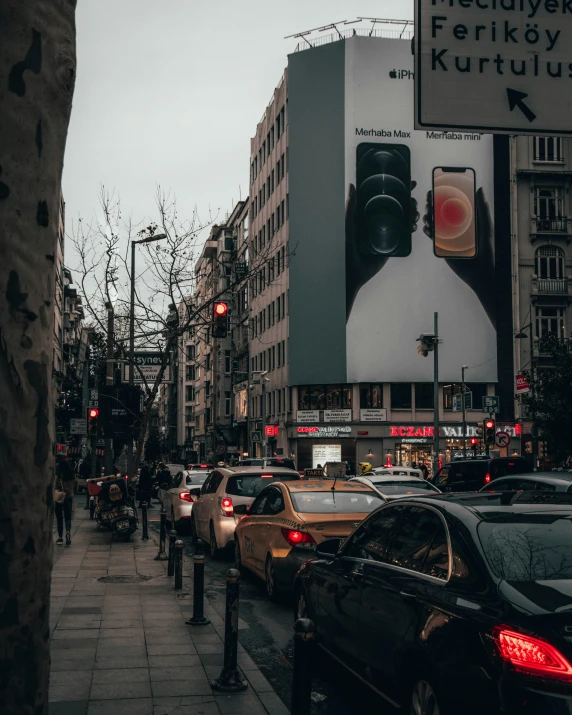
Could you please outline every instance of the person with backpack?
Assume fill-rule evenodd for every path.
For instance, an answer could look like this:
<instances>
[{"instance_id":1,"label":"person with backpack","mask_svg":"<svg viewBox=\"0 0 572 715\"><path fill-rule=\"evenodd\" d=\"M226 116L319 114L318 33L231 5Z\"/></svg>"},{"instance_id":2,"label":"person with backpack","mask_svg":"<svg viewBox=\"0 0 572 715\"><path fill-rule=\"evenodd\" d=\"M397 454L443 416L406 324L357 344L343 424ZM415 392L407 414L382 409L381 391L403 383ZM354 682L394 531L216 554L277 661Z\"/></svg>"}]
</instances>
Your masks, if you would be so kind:
<instances>
[{"instance_id":1,"label":"person with backpack","mask_svg":"<svg viewBox=\"0 0 572 715\"><path fill-rule=\"evenodd\" d=\"M66 535L66 546L71 545L71 526L72 520L73 500L76 484L76 477L71 466L65 457L59 455L56 470L56 482L54 491L55 513L57 524L58 537L56 544L63 545L63 528L65 519Z\"/></svg>"}]
</instances>

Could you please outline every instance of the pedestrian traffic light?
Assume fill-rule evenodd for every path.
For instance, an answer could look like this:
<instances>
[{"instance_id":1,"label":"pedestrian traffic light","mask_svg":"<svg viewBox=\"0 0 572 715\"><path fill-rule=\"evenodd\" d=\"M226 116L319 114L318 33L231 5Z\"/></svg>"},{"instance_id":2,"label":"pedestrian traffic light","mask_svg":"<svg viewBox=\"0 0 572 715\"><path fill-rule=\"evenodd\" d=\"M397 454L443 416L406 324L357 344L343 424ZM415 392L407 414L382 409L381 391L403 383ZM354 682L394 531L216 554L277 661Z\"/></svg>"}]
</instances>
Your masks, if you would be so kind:
<instances>
[{"instance_id":1,"label":"pedestrian traffic light","mask_svg":"<svg viewBox=\"0 0 572 715\"><path fill-rule=\"evenodd\" d=\"M471 446L476 447L479 441L477 438L474 437L470 439Z\"/></svg>"},{"instance_id":2,"label":"pedestrian traffic light","mask_svg":"<svg viewBox=\"0 0 572 715\"><path fill-rule=\"evenodd\" d=\"M409 256L412 247L411 186L411 160L409 147L398 144L370 143L361 143L357 148L356 184L357 192L357 244L359 252L366 256L388 257L393 256Z\"/></svg>"},{"instance_id":3,"label":"pedestrian traffic light","mask_svg":"<svg viewBox=\"0 0 572 715\"><path fill-rule=\"evenodd\" d=\"M225 302L215 302L213 305L213 337L222 338L226 337L228 332L228 304Z\"/></svg>"},{"instance_id":4,"label":"pedestrian traffic light","mask_svg":"<svg viewBox=\"0 0 572 715\"><path fill-rule=\"evenodd\" d=\"M98 435L98 427L99 409L91 407L87 411L87 417L88 433L91 435Z\"/></svg>"},{"instance_id":5,"label":"pedestrian traffic light","mask_svg":"<svg viewBox=\"0 0 572 715\"><path fill-rule=\"evenodd\" d=\"M496 436L496 427L495 420L491 419L484 420L484 432L485 444L488 446L494 445Z\"/></svg>"}]
</instances>

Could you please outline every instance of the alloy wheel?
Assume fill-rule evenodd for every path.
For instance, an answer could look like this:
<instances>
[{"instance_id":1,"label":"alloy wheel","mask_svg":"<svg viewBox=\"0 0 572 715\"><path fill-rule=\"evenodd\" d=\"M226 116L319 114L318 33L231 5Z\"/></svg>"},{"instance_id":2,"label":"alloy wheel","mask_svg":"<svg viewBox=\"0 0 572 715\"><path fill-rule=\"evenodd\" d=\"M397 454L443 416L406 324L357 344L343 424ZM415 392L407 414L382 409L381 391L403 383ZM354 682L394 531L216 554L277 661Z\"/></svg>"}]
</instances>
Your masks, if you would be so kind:
<instances>
[{"instance_id":1,"label":"alloy wheel","mask_svg":"<svg viewBox=\"0 0 572 715\"><path fill-rule=\"evenodd\" d=\"M438 703L432 687L426 680L420 679L414 685L412 694L410 715L439 715L440 712Z\"/></svg>"}]
</instances>

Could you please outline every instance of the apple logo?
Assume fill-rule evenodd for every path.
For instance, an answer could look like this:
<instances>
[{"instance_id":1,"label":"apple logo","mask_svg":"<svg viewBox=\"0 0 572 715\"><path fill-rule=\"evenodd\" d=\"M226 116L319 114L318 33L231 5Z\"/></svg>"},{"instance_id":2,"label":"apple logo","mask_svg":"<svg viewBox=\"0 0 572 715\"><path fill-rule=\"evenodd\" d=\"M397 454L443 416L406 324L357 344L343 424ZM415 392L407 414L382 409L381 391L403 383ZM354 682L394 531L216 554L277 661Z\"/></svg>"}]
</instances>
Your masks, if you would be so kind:
<instances>
[{"instance_id":1,"label":"apple logo","mask_svg":"<svg viewBox=\"0 0 572 715\"><path fill-rule=\"evenodd\" d=\"M391 71L390 70L389 77L393 79L397 78L397 72L395 69Z\"/></svg>"}]
</instances>

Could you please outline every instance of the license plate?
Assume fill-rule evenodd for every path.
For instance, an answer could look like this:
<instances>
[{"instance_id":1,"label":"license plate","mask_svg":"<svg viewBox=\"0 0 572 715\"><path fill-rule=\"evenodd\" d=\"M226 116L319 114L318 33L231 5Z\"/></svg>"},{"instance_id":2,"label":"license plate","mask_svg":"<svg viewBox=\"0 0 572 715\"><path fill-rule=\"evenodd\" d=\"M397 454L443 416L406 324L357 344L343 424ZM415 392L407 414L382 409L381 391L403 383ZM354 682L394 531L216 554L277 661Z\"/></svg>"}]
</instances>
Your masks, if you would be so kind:
<instances>
[{"instance_id":1,"label":"license plate","mask_svg":"<svg viewBox=\"0 0 572 715\"><path fill-rule=\"evenodd\" d=\"M125 529L129 527L129 521L127 520L122 520L117 522L116 523L116 529Z\"/></svg>"}]
</instances>

